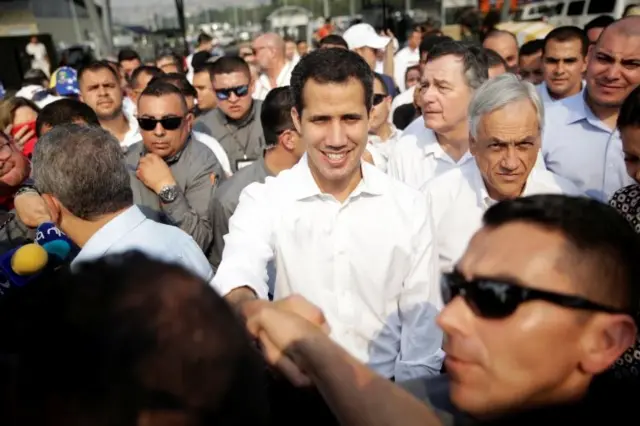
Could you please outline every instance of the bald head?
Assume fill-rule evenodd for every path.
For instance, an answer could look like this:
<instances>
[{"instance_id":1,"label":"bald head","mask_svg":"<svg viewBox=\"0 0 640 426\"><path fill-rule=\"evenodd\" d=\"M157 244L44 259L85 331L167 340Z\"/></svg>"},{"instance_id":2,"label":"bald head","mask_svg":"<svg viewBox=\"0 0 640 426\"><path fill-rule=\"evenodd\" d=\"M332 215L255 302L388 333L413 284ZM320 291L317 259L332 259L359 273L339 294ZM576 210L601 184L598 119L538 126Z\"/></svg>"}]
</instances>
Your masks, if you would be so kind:
<instances>
[{"instance_id":1,"label":"bald head","mask_svg":"<svg viewBox=\"0 0 640 426\"><path fill-rule=\"evenodd\" d=\"M265 47L271 48L278 52L282 52L283 57L284 56L285 48L285 42L283 38L279 35L275 33L267 33L262 35L256 39L256 43L263 43Z\"/></svg>"},{"instance_id":2,"label":"bald head","mask_svg":"<svg viewBox=\"0 0 640 426\"><path fill-rule=\"evenodd\" d=\"M493 50L501 56L507 64L510 72L517 73L519 57L518 54L518 43L516 38L511 32L500 30L494 30L488 33L483 42L483 46L484 48Z\"/></svg>"},{"instance_id":3,"label":"bald head","mask_svg":"<svg viewBox=\"0 0 640 426\"><path fill-rule=\"evenodd\" d=\"M602 34L611 32L614 32L618 35L629 37L636 37L640 36L640 16L629 16L616 21L605 28ZM598 40L602 40L602 35L601 35Z\"/></svg>"}]
</instances>

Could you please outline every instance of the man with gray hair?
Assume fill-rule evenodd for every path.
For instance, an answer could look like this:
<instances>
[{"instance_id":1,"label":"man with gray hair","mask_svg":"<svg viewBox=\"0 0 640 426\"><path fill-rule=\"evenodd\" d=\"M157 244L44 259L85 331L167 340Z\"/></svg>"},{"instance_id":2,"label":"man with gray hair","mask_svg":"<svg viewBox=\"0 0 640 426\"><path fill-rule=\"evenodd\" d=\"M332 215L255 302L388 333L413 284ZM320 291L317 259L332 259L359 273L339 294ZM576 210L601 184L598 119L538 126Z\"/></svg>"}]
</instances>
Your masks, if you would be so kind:
<instances>
[{"instance_id":1,"label":"man with gray hair","mask_svg":"<svg viewBox=\"0 0 640 426\"><path fill-rule=\"evenodd\" d=\"M264 100L269 91L277 87L289 86L292 72L295 64L286 58L286 46L282 37L275 33L266 33L256 38L252 45L256 56L256 61L262 72L255 84L256 84L253 94L253 98L260 100Z\"/></svg>"},{"instance_id":2,"label":"man with gray hair","mask_svg":"<svg viewBox=\"0 0 640 426\"><path fill-rule=\"evenodd\" d=\"M503 200L537 194L556 194L579 195L578 189L569 181L539 167L535 167L541 144L541 134L544 121L544 107L534 85L519 79L515 74L507 73L486 81L475 93L468 108L469 147L473 160L461 167L449 171L424 184L420 190L429 198L429 209L436 231L437 250L441 272L449 272L464 252L470 239L481 226L483 213L492 205Z\"/></svg>"},{"instance_id":3,"label":"man with gray hair","mask_svg":"<svg viewBox=\"0 0 640 426\"><path fill-rule=\"evenodd\" d=\"M417 133L405 134L396 144L390 155L387 170L390 175L416 189L432 178L450 169L459 167L470 160L467 109L474 92L488 77L487 63L482 49L451 40L442 42L431 49L423 73L420 85L416 90L420 90L424 127Z\"/></svg>"},{"instance_id":4,"label":"man with gray hair","mask_svg":"<svg viewBox=\"0 0 640 426\"><path fill-rule=\"evenodd\" d=\"M193 238L177 227L158 223L146 218L139 208L133 204L133 195L130 184L130 176L125 164L123 151L114 136L102 128L70 124L58 126L39 139L32 159L32 174L35 186L43 197L53 221L81 250L71 265L96 259L109 254L138 250L156 259L179 264L209 282L213 277L213 272L205 256Z\"/></svg>"}]
</instances>

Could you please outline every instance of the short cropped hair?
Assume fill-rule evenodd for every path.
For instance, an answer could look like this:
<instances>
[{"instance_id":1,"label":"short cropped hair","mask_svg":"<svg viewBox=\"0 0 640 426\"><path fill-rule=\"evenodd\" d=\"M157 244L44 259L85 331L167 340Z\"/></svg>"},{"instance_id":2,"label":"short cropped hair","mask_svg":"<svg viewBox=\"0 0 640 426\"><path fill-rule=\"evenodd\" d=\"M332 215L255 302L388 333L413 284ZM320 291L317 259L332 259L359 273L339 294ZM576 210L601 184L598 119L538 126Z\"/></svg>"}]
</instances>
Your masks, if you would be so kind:
<instances>
[{"instance_id":1,"label":"short cropped hair","mask_svg":"<svg viewBox=\"0 0 640 426\"><path fill-rule=\"evenodd\" d=\"M552 40L562 42L576 40L580 41L581 45L581 52L583 57L587 56L589 45L589 40L585 31L575 26L562 26L554 29L548 33L544 40L543 50L545 50L548 43Z\"/></svg>"},{"instance_id":2,"label":"short cropped hair","mask_svg":"<svg viewBox=\"0 0 640 426\"><path fill-rule=\"evenodd\" d=\"M131 74L130 79L130 83L131 87L136 88L138 83L138 77L142 74L151 75L152 79L165 73L159 68L155 66L143 65L134 70Z\"/></svg>"},{"instance_id":3,"label":"short cropped hair","mask_svg":"<svg viewBox=\"0 0 640 426\"><path fill-rule=\"evenodd\" d=\"M249 66L245 60L239 57L233 56L223 56L212 63L210 69L210 73L212 80L216 75L225 74L229 74L237 72L245 74L247 78L251 79L251 74Z\"/></svg>"},{"instance_id":4,"label":"short cropped hair","mask_svg":"<svg viewBox=\"0 0 640 426\"><path fill-rule=\"evenodd\" d=\"M75 99L63 98L47 105L39 112L36 122L36 133L39 138L42 134L42 128L47 125L53 128L60 125L69 124L79 121L81 121L89 125L100 126L99 120L93 109L86 104Z\"/></svg>"},{"instance_id":5,"label":"short cropped hair","mask_svg":"<svg viewBox=\"0 0 640 426\"><path fill-rule=\"evenodd\" d=\"M481 86L488 78L488 70L487 61L481 46L469 45L457 41L451 40L449 41L444 41L435 45L429 52L427 62L430 62L439 58L451 55L460 58L463 64L463 72L468 86L473 90Z\"/></svg>"},{"instance_id":6,"label":"short cropped hair","mask_svg":"<svg viewBox=\"0 0 640 426\"><path fill-rule=\"evenodd\" d=\"M435 35L430 35L423 37L419 47L420 57L426 54L428 55L431 49L435 46L443 42L450 41L454 40L450 36Z\"/></svg>"},{"instance_id":7,"label":"short cropped hair","mask_svg":"<svg viewBox=\"0 0 640 426\"><path fill-rule=\"evenodd\" d=\"M197 98L197 91L189 81L185 75L180 73L169 73L165 74L162 74L150 80L149 85L154 84L158 82L164 82L169 83L173 85L179 89L181 93L185 98L190 97Z\"/></svg>"},{"instance_id":8,"label":"short cropped hair","mask_svg":"<svg viewBox=\"0 0 640 426\"><path fill-rule=\"evenodd\" d=\"M303 88L310 79L321 84L335 83L340 84L347 83L350 79L355 79L362 85L364 93L363 101L367 111L371 110L372 102L374 73L361 56L354 52L340 48L330 48L326 49L318 49L302 57L292 72L291 81L291 87L294 96L295 108L300 115L304 108Z\"/></svg>"},{"instance_id":9,"label":"short cropped hair","mask_svg":"<svg viewBox=\"0 0 640 426\"><path fill-rule=\"evenodd\" d=\"M115 77L116 81L119 81L119 77L116 70L114 68L109 62L105 60L95 61L90 63L85 66L81 67L78 72L77 79L80 84L84 75L87 71L96 72L102 70L107 70ZM118 63L114 65L119 66Z\"/></svg>"},{"instance_id":10,"label":"short cropped hair","mask_svg":"<svg viewBox=\"0 0 640 426\"><path fill-rule=\"evenodd\" d=\"M640 239L624 218L615 209L604 203L584 197L573 197L562 195L536 195L501 202L489 208L483 218L484 225L493 228L516 222L528 223L562 234L567 241L571 253L567 262L573 262L572 268L580 275L578 280L583 286L587 297L595 302L627 311L635 316L638 307L640 279Z\"/></svg>"},{"instance_id":11,"label":"short cropped hair","mask_svg":"<svg viewBox=\"0 0 640 426\"><path fill-rule=\"evenodd\" d=\"M121 50L120 50L118 54L118 63L120 63L126 60L136 60L141 61L140 55L135 50L126 48Z\"/></svg>"},{"instance_id":12,"label":"short cropped hair","mask_svg":"<svg viewBox=\"0 0 640 426\"><path fill-rule=\"evenodd\" d=\"M529 56L534 55L539 53L541 54L545 44L544 40L537 39L531 40L525 43L520 47L519 52L519 56Z\"/></svg>"},{"instance_id":13,"label":"short cropped hair","mask_svg":"<svg viewBox=\"0 0 640 426\"><path fill-rule=\"evenodd\" d=\"M488 68L491 68L499 66L503 66L506 70L510 69L507 63L503 57L492 49L485 48L483 50L487 60L487 64Z\"/></svg>"},{"instance_id":14,"label":"short cropped hair","mask_svg":"<svg viewBox=\"0 0 640 426\"><path fill-rule=\"evenodd\" d=\"M319 41L319 48L326 46L342 47L348 50L348 45L346 41L342 36L335 34L331 34L326 36Z\"/></svg>"},{"instance_id":15,"label":"short cropped hair","mask_svg":"<svg viewBox=\"0 0 640 426\"><path fill-rule=\"evenodd\" d=\"M265 141L267 146L274 146L278 144L279 135L284 131L294 128L291 111L294 105L294 99L289 86L285 86L276 88L270 91L263 102L261 109L261 119Z\"/></svg>"},{"instance_id":16,"label":"short cropped hair","mask_svg":"<svg viewBox=\"0 0 640 426\"><path fill-rule=\"evenodd\" d=\"M614 18L608 15L602 15L593 19L586 24L585 23L584 29L585 33L592 29L597 28L606 28L615 22Z\"/></svg>"},{"instance_id":17,"label":"short cropped hair","mask_svg":"<svg viewBox=\"0 0 640 426\"><path fill-rule=\"evenodd\" d=\"M185 97L181 89L177 85L172 82L161 80L154 81L150 82L140 95L140 100L143 97L148 96L158 98L164 96L171 95L175 95L179 97L182 106L185 113L189 110L186 103Z\"/></svg>"}]
</instances>

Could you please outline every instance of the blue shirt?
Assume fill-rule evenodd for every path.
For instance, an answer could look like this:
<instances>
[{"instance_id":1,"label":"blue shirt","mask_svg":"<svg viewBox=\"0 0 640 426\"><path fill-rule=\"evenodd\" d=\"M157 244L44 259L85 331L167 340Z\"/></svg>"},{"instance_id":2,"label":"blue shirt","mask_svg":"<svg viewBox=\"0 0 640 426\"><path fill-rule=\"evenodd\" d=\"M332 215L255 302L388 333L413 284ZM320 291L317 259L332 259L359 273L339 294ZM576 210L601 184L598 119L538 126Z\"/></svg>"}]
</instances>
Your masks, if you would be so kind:
<instances>
[{"instance_id":1,"label":"blue shirt","mask_svg":"<svg viewBox=\"0 0 640 426\"><path fill-rule=\"evenodd\" d=\"M177 227L163 224L148 219L137 206L132 206L106 224L93 235L82 248L78 255L71 264L72 268L81 262L92 261L107 255L122 253L132 250L137 250L156 260L178 264L209 283L213 280L213 271L208 261L202 251L193 238Z\"/></svg>"},{"instance_id":2,"label":"blue shirt","mask_svg":"<svg viewBox=\"0 0 640 426\"><path fill-rule=\"evenodd\" d=\"M577 185L580 191L593 198L605 202L619 189L633 182L626 172L621 141L618 130L610 128L593 113L586 103L583 93L581 93L546 106L545 125L542 143L542 150L547 169L572 181Z\"/></svg>"}]
</instances>

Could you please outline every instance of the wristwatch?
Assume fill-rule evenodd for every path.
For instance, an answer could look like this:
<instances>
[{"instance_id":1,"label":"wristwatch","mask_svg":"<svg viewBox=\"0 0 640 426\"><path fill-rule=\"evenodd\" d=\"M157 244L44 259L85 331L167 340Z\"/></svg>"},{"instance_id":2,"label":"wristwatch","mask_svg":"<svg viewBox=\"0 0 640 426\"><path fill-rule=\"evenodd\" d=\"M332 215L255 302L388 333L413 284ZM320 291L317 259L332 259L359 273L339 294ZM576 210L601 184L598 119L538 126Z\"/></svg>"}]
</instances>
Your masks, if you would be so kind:
<instances>
[{"instance_id":1,"label":"wristwatch","mask_svg":"<svg viewBox=\"0 0 640 426\"><path fill-rule=\"evenodd\" d=\"M177 185L164 185L161 189L158 195L161 201L166 204L173 202L177 198L179 189Z\"/></svg>"}]
</instances>

